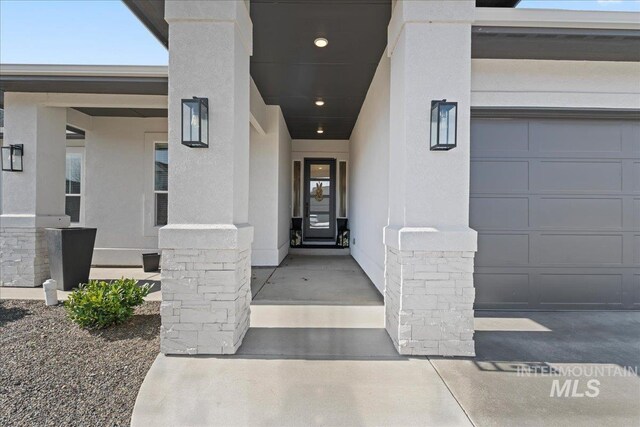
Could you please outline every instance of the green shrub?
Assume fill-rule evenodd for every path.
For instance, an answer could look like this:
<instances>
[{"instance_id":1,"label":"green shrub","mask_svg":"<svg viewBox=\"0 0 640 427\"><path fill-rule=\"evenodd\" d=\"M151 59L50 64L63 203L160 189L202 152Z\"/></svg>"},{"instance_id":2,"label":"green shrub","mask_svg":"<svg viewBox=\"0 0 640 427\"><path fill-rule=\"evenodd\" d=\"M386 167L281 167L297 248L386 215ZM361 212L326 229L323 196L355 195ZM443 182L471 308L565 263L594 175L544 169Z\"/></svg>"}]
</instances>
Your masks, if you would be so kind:
<instances>
[{"instance_id":1,"label":"green shrub","mask_svg":"<svg viewBox=\"0 0 640 427\"><path fill-rule=\"evenodd\" d=\"M89 329L101 329L113 325L123 323L132 316L134 307L142 304L144 297L150 292L150 284L139 286L136 280L123 278L109 283L104 281L90 280L88 284L83 284L71 293L64 305L70 319L81 327Z\"/></svg>"}]
</instances>

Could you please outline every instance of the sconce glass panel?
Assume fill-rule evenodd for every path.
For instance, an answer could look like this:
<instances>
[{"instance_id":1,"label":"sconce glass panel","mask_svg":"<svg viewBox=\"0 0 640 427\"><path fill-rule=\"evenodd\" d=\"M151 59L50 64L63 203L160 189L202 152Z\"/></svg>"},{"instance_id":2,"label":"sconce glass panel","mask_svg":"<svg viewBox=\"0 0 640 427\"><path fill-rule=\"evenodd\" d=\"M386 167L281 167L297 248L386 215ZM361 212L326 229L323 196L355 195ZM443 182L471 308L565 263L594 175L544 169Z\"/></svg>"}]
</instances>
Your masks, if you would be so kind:
<instances>
[{"instance_id":1,"label":"sconce glass panel","mask_svg":"<svg viewBox=\"0 0 640 427\"><path fill-rule=\"evenodd\" d=\"M182 144L191 147L208 147L208 129L209 125L208 106L208 99L195 97L192 99L182 99Z\"/></svg>"},{"instance_id":2,"label":"sconce glass panel","mask_svg":"<svg viewBox=\"0 0 640 427\"><path fill-rule=\"evenodd\" d=\"M1 147L1 157L0 159L2 164L1 166L3 171L19 172L23 171L23 157L24 151L23 144L14 144L10 145Z\"/></svg>"},{"instance_id":3,"label":"sconce glass panel","mask_svg":"<svg viewBox=\"0 0 640 427\"><path fill-rule=\"evenodd\" d=\"M431 124L430 149L436 151L446 151L456 147L457 141L457 102L449 102L443 100L441 101L432 101L431 106Z\"/></svg>"}]
</instances>

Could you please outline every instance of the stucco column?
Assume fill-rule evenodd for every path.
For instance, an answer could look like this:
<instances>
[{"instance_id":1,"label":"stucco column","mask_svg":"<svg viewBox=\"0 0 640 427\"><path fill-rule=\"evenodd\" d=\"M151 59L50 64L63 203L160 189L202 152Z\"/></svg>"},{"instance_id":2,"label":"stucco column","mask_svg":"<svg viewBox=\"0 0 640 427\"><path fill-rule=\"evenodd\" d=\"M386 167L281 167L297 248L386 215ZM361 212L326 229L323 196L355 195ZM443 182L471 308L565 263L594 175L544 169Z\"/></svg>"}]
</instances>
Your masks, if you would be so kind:
<instances>
[{"instance_id":1,"label":"stucco column","mask_svg":"<svg viewBox=\"0 0 640 427\"><path fill-rule=\"evenodd\" d=\"M388 53L391 59L390 90L390 107L389 224L385 229L386 260L385 265L385 285L386 327L400 354L438 355L474 355L473 330L473 262L477 241L476 232L469 228L470 105L471 49L471 26L475 0L449 1L398 1L395 5L389 28ZM430 101L442 99L458 102L457 147L450 151L430 151Z\"/></svg>"},{"instance_id":2,"label":"stucco column","mask_svg":"<svg viewBox=\"0 0 640 427\"><path fill-rule=\"evenodd\" d=\"M249 326L250 282L250 252L253 230L248 224L249 154L249 62L252 46L252 26L245 2L229 1L167 1L165 18L169 24L169 207L168 214L169 224L160 230L159 243L162 250L162 308L161 351L166 354L231 354L236 352ZM190 148L181 144L181 99L195 97L208 98L209 112L209 148Z\"/></svg>"},{"instance_id":3,"label":"stucco column","mask_svg":"<svg viewBox=\"0 0 640 427\"><path fill-rule=\"evenodd\" d=\"M50 277L44 227L68 227L70 219L65 214L65 176L66 108L54 108L41 105L46 99L46 94L24 93L5 93L4 144L24 144L23 172L2 172L2 207L0 219L0 286L37 287Z\"/></svg>"}]
</instances>

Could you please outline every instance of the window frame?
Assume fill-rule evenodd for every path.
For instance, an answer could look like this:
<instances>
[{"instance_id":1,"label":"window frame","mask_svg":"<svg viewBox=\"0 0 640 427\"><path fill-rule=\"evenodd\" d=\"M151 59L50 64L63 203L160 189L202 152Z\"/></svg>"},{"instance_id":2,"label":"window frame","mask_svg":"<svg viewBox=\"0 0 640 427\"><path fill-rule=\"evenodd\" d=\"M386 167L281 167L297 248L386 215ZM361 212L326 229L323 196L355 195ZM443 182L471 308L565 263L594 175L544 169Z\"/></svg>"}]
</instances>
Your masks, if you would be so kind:
<instances>
[{"instance_id":1,"label":"window frame","mask_svg":"<svg viewBox=\"0 0 640 427\"><path fill-rule=\"evenodd\" d=\"M85 189L86 185L85 172L85 147L66 147L65 160L65 182L66 180L66 164L67 158L70 154L79 155L80 157L80 165L81 169L80 178L80 194L74 194L67 193L65 184L65 215L66 213L66 201L67 197L80 197L79 217L79 221L75 222L71 221L70 224L74 226L85 226Z\"/></svg>"},{"instance_id":2,"label":"window frame","mask_svg":"<svg viewBox=\"0 0 640 427\"><path fill-rule=\"evenodd\" d=\"M166 224L158 224L157 199L157 194L167 194L168 199L168 171L167 174L167 190L156 190L155 185L156 173L155 175L156 147L160 144L167 145L167 165L169 165L168 154L168 143L165 141L153 141L153 156L152 160L153 164L152 168L153 170L153 179L152 184L153 194L152 198L153 206L153 227L157 229L165 226ZM167 213L167 222L168 224L168 211Z\"/></svg>"}]
</instances>

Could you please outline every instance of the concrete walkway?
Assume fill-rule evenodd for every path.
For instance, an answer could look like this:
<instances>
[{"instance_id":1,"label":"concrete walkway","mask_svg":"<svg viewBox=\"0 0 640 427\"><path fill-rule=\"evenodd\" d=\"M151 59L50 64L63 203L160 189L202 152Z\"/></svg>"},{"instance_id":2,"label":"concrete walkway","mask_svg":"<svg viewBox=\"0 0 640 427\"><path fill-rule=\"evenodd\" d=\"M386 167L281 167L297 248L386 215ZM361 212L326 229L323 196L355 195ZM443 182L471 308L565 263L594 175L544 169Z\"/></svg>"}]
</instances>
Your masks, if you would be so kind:
<instances>
[{"instance_id":1,"label":"concrete walkway","mask_svg":"<svg viewBox=\"0 0 640 427\"><path fill-rule=\"evenodd\" d=\"M132 420L132 427L164 426L469 426L470 422L427 359L364 360L316 360L253 358L191 358L158 356L140 389Z\"/></svg>"},{"instance_id":2,"label":"concrete walkway","mask_svg":"<svg viewBox=\"0 0 640 427\"><path fill-rule=\"evenodd\" d=\"M160 272L155 272L145 273L142 268L131 267L119 268L91 268L90 273L90 279L103 280L111 280L118 279L123 277L136 279L141 283L148 283L152 285L151 291L145 300L150 301L161 301L160 282ZM0 287L0 299L44 300L44 292L42 287L32 288L4 287ZM57 294L60 301L66 300L70 292L58 290Z\"/></svg>"},{"instance_id":3,"label":"concrete walkway","mask_svg":"<svg viewBox=\"0 0 640 427\"><path fill-rule=\"evenodd\" d=\"M346 305L351 306L374 305L384 305L383 297L353 258L349 256L317 256L289 255L267 280L264 286L254 293L253 305L270 305L275 304L286 305Z\"/></svg>"},{"instance_id":4,"label":"concrete walkway","mask_svg":"<svg viewBox=\"0 0 640 427\"><path fill-rule=\"evenodd\" d=\"M359 426L470 425L469 420L429 361L424 358L411 359L398 356L384 328L384 309L382 297L352 258L336 256L305 257L289 256L262 284L253 282L252 287L257 291L251 307L251 326L237 355L230 357L178 357L158 356L146 377L138 396L132 419L132 426Z\"/></svg>"}]
</instances>

